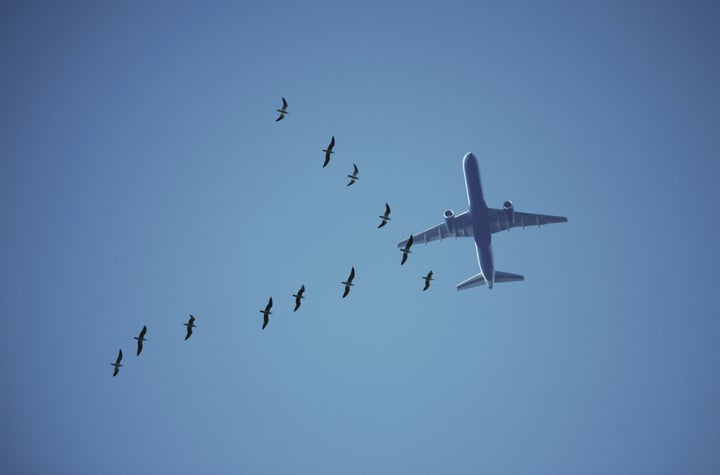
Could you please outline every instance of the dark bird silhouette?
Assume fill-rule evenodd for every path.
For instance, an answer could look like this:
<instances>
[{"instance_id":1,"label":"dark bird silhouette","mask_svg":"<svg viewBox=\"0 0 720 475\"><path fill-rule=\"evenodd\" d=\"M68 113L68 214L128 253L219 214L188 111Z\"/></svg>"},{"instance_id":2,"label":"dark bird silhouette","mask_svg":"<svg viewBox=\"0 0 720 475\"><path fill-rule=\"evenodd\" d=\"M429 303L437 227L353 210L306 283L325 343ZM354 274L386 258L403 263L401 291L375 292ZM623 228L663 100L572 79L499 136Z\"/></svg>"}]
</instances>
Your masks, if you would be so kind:
<instances>
[{"instance_id":1,"label":"dark bird silhouette","mask_svg":"<svg viewBox=\"0 0 720 475\"><path fill-rule=\"evenodd\" d=\"M355 276L355 275L354 265L351 270L351 272L347 280L341 283L346 286L342 297L343 298L344 298L348 295L350 291L350 287L355 285L352 282Z\"/></svg>"},{"instance_id":2,"label":"dark bird silhouette","mask_svg":"<svg viewBox=\"0 0 720 475\"><path fill-rule=\"evenodd\" d=\"M355 163L354 165L353 163L354 171L352 175L347 175L347 177L351 179L349 183L345 186L349 186L353 184L359 179L357 175L358 175L358 168Z\"/></svg>"},{"instance_id":3,"label":"dark bird silhouette","mask_svg":"<svg viewBox=\"0 0 720 475\"><path fill-rule=\"evenodd\" d=\"M325 161L323 165L323 169L329 163L330 159L330 155L334 153L332 150L335 144L335 140L333 135L331 141L327 149L323 149L323 152L325 152Z\"/></svg>"},{"instance_id":4,"label":"dark bird silhouette","mask_svg":"<svg viewBox=\"0 0 720 475\"><path fill-rule=\"evenodd\" d=\"M148 327L144 326L140 333L138 337L134 337L134 339L138 340L137 346L138 345L136 356L140 354L143 348L143 341L147 341L144 337L146 333Z\"/></svg>"},{"instance_id":5,"label":"dark bird silhouette","mask_svg":"<svg viewBox=\"0 0 720 475\"><path fill-rule=\"evenodd\" d=\"M270 297L269 301L264 310L260 310L260 313L262 313L264 318L264 320L262 328L264 330L267 325L268 325L269 321L269 317L272 313L271 314L270 310L273 304L272 297Z\"/></svg>"},{"instance_id":6,"label":"dark bird silhouette","mask_svg":"<svg viewBox=\"0 0 720 475\"><path fill-rule=\"evenodd\" d=\"M276 111L280 113L280 115L276 120L276 121L280 121L281 120L288 114L289 114L286 109L287 109L288 104L284 97L282 97L283 105L281 109L277 109Z\"/></svg>"},{"instance_id":7,"label":"dark bird silhouette","mask_svg":"<svg viewBox=\"0 0 720 475\"><path fill-rule=\"evenodd\" d=\"M184 323L184 324L187 328L187 333L185 339L186 340L191 336L193 332L193 328L197 326L195 324L194 326L195 317L191 314L190 317L188 321L188 323Z\"/></svg>"},{"instance_id":8,"label":"dark bird silhouette","mask_svg":"<svg viewBox=\"0 0 720 475\"><path fill-rule=\"evenodd\" d=\"M405 263L407 259L407 255L411 252L410 249L413 243L413 235L411 234L408 241L405 246L401 251L403 255L401 262L401 266Z\"/></svg>"},{"instance_id":9,"label":"dark bird silhouette","mask_svg":"<svg viewBox=\"0 0 720 475\"><path fill-rule=\"evenodd\" d=\"M119 372L119 368L124 365L120 364L123 356L122 354L122 350L120 349L117 357L115 363L111 363L112 366L114 366L114 370L113 377L115 377Z\"/></svg>"},{"instance_id":10,"label":"dark bird silhouette","mask_svg":"<svg viewBox=\"0 0 720 475\"><path fill-rule=\"evenodd\" d=\"M379 216L382 220L378 227L379 228L383 227L391 218L389 216L391 211L389 206L387 202L386 205L386 210L383 216Z\"/></svg>"},{"instance_id":11,"label":"dark bird silhouette","mask_svg":"<svg viewBox=\"0 0 720 475\"><path fill-rule=\"evenodd\" d=\"M432 269L427 275L422 278L425 280L425 284L423 290L424 291L428 289L430 285L430 281L434 280L432 277L433 273Z\"/></svg>"},{"instance_id":12,"label":"dark bird silhouette","mask_svg":"<svg viewBox=\"0 0 720 475\"><path fill-rule=\"evenodd\" d=\"M297 293L292 296L296 298L294 311L297 311L301 304L301 299L305 298L303 294L305 290L304 284L302 284L300 289Z\"/></svg>"}]
</instances>

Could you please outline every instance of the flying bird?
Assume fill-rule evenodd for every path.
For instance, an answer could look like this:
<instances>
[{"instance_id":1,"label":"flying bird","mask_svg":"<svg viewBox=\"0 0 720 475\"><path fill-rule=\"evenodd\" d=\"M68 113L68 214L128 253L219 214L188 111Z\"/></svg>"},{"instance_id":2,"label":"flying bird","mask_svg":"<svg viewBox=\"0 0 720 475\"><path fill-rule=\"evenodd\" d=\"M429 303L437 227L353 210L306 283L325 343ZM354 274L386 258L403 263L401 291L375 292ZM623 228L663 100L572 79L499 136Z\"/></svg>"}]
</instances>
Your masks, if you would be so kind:
<instances>
[{"instance_id":1,"label":"flying bird","mask_svg":"<svg viewBox=\"0 0 720 475\"><path fill-rule=\"evenodd\" d=\"M114 370L113 377L115 377L119 372L119 368L124 365L120 364L123 356L122 354L122 350L120 349L117 357L115 363L111 363L112 366L114 366Z\"/></svg>"},{"instance_id":2,"label":"flying bird","mask_svg":"<svg viewBox=\"0 0 720 475\"><path fill-rule=\"evenodd\" d=\"M354 265L351 270L351 272L347 280L341 283L346 286L342 297L343 298L344 298L348 295L350 291L350 287L355 285L352 282L355 276L355 275Z\"/></svg>"},{"instance_id":3,"label":"flying bird","mask_svg":"<svg viewBox=\"0 0 720 475\"><path fill-rule=\"evenodd\" d=\"M147 341L144 337L146 333L148 327L144 326L140 333L138 337L134 337L134 339L138 340L137 346L138 345L136 356L140 354L143 348L143 341Z\"/></svg>"},{"instance_id":4,"label":"flying bird","mask_svg":"<svg viewBox=\"0 0 720 475\"><path fill-rule=\"evenodd\" d=\"M401 262L401 266L402 265L406 262L407 258L407 255L411 252L410 250L410 246L411 248L413 242L413 238L412 234L411 234L408 241L405 246L401 251L403 255Z\"/></svg>"},{"instance_id":5,"label":"flying bird","mask_svg":"<svg viewBox=\"0 0 720 475\"><path fill-rule=\"evenodd\" d=\"M305 290L304 284L302 284L300 289L297 293L292 296L296 298L294 311L297 311L301 304L301 299L305 298L303 294Z\"/></svg>"},{"instance_id":6,"label":"flying bird","mask_svg":"<svg viewBox=\"0 0 720 475\"><path fill-rule=\"evenodd\" d=\"M389 216L391 211L389 206L387 202L386 205L386 210L383 216L379 216L382 220L378 227L379 228L383 227L391 218Z\"/></svg>"},{"instance_id":7,"label":"flying bird","mask_svg":"<svg viewBox=\"0 0 720 475\"><path fill-rule=\"evenodd\" d=\"M334 153L332 150L335 144L335 140L333 135L331 141L327 149L323 149L323 152L325 152L325 161L323 165L323 169L328 164L330 159L330 155Z\"/></svg>"},{"instance_id":8,"label":"flying bird","mask_svg":"<svg viewBox=\"0 0 720 475\"><path fill-rule=\"evenodd\" d=\"M186 340L191 336L193 332L193 328L197 326L195 324L194 326L195 317L191 314L190 317L188 321L188 323L184 323L184 324L187 328L187 333L185 339Z\"/></svg>"},{"instance_id":9,"label":"flying bird","mask_svg":"<svg viewBox=\"0 0 720 475\"><path fill-rule=\"evenodd\" d=\"M430 284L430 281L434 280L432 277L433 273L432 269L427 275L422 278L425 280L425 284L423 290L424 291L425 291L429 288Z\"/></svg>"},{"instance_id":10,"label":"flying bird","mask_svg":"<svg viewBox=\"0 0 720 475\"><path fill-rule=\"evenodd\" d=\"M358 175L358 168L355 163L354 165L353 163L354 171L352 175L347 175L347 177L351 179L349 183L345 186L349 186L353 184L359 179L357 175Z\"/></svg>"},{"instance_id":11,"label":"flying bird","mask_svg":"<svg viewBox=\"0 0 720 475\"><path fill-rule=\"evenodd\" d=\"M264 320L262 328L264 330L267 325L269 321L269 317L272 313L271 314L270 310L273 304L272 297L270 297L269 301L264 310L260 310L260 313L262 313L264 318Z\"/></svg>"},{"instance_id":12,"label":"flying bird","mask_svg":"<svg viewBox=\"0 0 720 475\"><path fill-rule=\"evenodd\" d=\"M289 114L286 109L287 109L288 104L284 97L282 97L283 105L281 109L277 109L276 111L280 113L280 115L276 120L276 121L280 121L281 120L288 114Z\"/></svg>"}]
</instances>

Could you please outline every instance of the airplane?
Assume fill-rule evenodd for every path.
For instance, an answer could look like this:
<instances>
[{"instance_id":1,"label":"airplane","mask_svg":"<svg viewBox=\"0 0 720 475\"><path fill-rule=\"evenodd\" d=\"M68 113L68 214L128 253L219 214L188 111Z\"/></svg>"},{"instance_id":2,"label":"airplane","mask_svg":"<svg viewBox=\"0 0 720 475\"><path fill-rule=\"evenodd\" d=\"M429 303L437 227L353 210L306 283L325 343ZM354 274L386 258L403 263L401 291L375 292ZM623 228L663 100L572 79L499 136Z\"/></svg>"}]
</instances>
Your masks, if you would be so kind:
<instances>
[{"instance_id":1,"label":"airplane","mask_svg":"<svg viewBox=\"0 0 720 475\"><path fill-rule=\"evenodd\" d=\"M463 166L469 209L457 215L450 208L444 211L444 222L411 237L415 243L425 243L450 237L474 237L477 257L481 272L456 285L458 291L478 286L487 285L490 290L495 283L518 281L524 280L524 276L495 270L491 242L491 234L511 228L567 222L565 217L519 212L515 211L511 201L505 201L502 209L489 208L484 200L477 158L471 153L466 153L463 159ZM408 243L409 238L397 243L398 248L403 248Z\"/></svg>"}]
</instances>

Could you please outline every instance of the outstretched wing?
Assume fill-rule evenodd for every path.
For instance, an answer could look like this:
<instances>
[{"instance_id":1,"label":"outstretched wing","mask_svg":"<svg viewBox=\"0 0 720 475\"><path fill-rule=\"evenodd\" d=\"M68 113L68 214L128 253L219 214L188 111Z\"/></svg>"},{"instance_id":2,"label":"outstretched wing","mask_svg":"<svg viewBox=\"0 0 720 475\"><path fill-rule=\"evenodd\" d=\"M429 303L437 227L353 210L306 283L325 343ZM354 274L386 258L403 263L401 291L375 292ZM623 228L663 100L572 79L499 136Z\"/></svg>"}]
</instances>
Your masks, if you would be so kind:
<instances>
[{"instance_id":1,"label":"outstretched wing","mask_svg":"<svg viewBox=\"0 0 720 475\"><path fill-rule=\"evenodd\" d=\"M513 221L510 221L506 212L500 209L488 208L488 217L490 228L490 232L493 233L506 230L510 228L532 226L539 226L547 224L561 223L568 221L566 217L519 212L514 212Z\"/></svg>"},{"instance_id":2,"label":"outstretched wing","mask_svg":"<svg viewBox=\"0 0 720 475\"><path fill-rule=\"evenodd\" d=\"M269 312L273 304L272 297L270 297L269 301L265 308L265 312Z\"/></svg>"},{"instance_id":3,"label":"outstretched wing","mask_svg":"<svg viewBox=\"0 0 720 475\"><path fill-rule=\"evenodd\" d=\"M116 364L120 364L121 361L123 357L121 348L120 350L116 360Z\"/></svg>"},{"instance_id":4,"label":"outstretched wing","mask_svg":"<svg viewBox=\"0 0 720 475\"><path fill-rule=\"evenodd\" d=\"M452 230L449 230L445 223L441 223L433 227L413 235L413 242L418 243L425 243L445 239L451 237L473 237L473 232L472 223L470 217L469 211L464 212L455 216ZM398 248L404 248L410 240L409 238L397 243Z\"/></svg>"},{"instance_id":5,"label":"outstretched wing","mask_svg":"<svg viewBox=\"0 0 720 475\"><path fill-rule=\"evenodd\" d=\"M147 329L146 324L141 331L139 337L141 339L143 339L146 333Z\"/></svg>"},{"instance_id":6,"label":"outstretched wing","mask_svg":"<svg viewBox=\"0 0 720 475\"><path fill-rule=\"evenodd\" d=\"M282 99L283 104L282 108L284 111L287 107L288 106L287 102L283 96Z\"/></svg>"},{"instance_id":7,"label":"outstretched wing","mask_svg":"<svg viewBox=\"0 0 720 475\"><path fill-rule=\"evenodd\" d=\"M355 276L355 274L354 265L351 269L351 272L349 276L348 281L350 283L352 282Z\"/></svg>"},{"instance_id":8,"label":"outstretched wing","mask_svg":"<svg viewBox=\"0 0 720 475\"><path fill-rule=\"evenodd\" d=\"M345 289L342 298L344 298L349 294L350 290L350 286L346 285L345 284Z\"/></svg>"}]
</instances>

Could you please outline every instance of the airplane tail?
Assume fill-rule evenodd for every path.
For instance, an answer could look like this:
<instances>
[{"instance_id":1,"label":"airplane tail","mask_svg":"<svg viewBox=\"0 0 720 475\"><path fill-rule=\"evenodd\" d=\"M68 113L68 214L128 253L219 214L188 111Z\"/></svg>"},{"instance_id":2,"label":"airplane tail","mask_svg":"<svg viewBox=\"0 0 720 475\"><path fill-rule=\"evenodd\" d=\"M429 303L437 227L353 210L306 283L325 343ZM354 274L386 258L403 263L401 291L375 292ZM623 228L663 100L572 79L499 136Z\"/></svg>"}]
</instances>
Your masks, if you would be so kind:
<instances>
[{"instance_id":1,"label":"airplane tail","mask_svg":"<svg viewBox=\"0 0 720 475\"><path fill-rule=\"evenodd\" d=\"M481 272L460 283L456 287L458 291L474 287L485 285L486 281ZM520 281L524 281L524 276L500 271L495 271L495 277L494 282L496 283Z\"/></svg>"}]
</instances>

